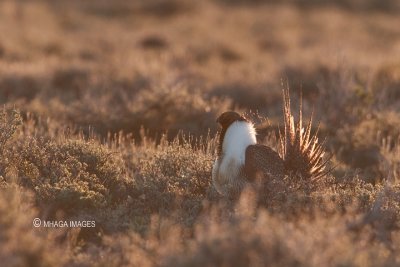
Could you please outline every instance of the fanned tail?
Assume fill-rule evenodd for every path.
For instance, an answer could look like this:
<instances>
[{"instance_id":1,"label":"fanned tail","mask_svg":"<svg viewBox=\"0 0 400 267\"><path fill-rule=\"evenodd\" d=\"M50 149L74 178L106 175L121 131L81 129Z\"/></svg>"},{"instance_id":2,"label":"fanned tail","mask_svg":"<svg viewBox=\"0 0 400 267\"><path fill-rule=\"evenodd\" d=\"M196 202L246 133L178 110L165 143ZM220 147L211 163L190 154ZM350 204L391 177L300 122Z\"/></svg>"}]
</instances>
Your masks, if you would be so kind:
<instances>
[{"instance_id":1,"label":"fanned tail","mask_svg":"<svg viewBox=\"0 0 400 267\"><path fill-rule=\"evenodd\" d=\"M325 151L324 148L325 141L320 143L317 136L319 129L319 124L316 133L311 134L311 130L313 122L312 118L313 114L311 116L306 127L303 129L302 99L302 95L300 96L299 113L299 117L296 124L291 111L291 107L289 89L283 89L283 102L284 124L284 132L279 132L280 140L280 155L284 161L284 165L286 174L313 181L318 180L327 174L331 171L327 166L329 159L324 160Z\"/></svg>"}]
</instances>

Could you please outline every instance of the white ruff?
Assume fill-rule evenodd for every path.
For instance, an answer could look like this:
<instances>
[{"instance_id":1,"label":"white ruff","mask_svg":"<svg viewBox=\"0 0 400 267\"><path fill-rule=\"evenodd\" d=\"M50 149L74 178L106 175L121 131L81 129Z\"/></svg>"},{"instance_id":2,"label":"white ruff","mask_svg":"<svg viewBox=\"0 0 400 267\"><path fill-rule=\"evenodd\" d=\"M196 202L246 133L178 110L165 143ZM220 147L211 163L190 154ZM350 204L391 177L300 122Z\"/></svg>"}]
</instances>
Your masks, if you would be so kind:
<instances>
[{"instance_id":1,"label":"white ruff","mask_svg":"<svg viewBox=\"0 0 400 267\"><path fill-rule=\"evenodd\" d=\"M245 154L246 148L250 145L256 144L256 132L252 123L242 121L238 121L231 124L226 131L223 143L222 149L222 153L224 158L233 158L240 164L244 164L245 160Z\"/></svg>"},{"instance_id":2,"label":"white ruff","mask_svg":"<svg viewBox=\"0 0 400 267\"><path fill-rule=\"evenodd\" d=\"M241 183L241 180L239 176L240 168L245 162L245 156L246 148L250 145L256 144L256 132L252 123L242 121L238 121L231 124L228 128L225 134L222 149L221 157L216 160L213 168L212 177L215 188L222 194L227 194L229 190L229 187L235 186Z\"/></svg>"}]
</instances>

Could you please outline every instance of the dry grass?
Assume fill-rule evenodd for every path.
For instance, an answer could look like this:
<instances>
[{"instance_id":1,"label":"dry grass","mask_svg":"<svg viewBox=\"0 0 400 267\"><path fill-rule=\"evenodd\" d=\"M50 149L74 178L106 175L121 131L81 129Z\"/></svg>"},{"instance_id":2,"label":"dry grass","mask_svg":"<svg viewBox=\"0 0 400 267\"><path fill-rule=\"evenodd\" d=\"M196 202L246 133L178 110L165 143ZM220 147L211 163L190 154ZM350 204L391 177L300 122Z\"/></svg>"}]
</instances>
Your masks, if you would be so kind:
<instances>
[{"instance_id":1,"label":"dry grass","mask_svg":"<svg viewBox=\"0 0 400 267\"><path fill-rule=\"evenodd\" d=\"M168 0L134 1L17 1L0 1L0 102L5 107L0 115L0 258L3 266L400 266L400 28L399 7L397 1L320 1L202 1ZM260 203L255 203L253 193L245 191L237 203L221 199L210 184L211 168L215 153L216 116L223 111L232 109L261 115L258 139L278 149L278 134L283 122L281 94L282 87L290 86L294 110L299 105L298 93L302 88L304 115L307 119L314 110L315 120L321 122L318 137L327 137L326 147L335 168L331 174L322 176L314 190L310 191L290 177L285 178L285 188L272 188ZM33 217L49 220L95 220L96 228L33 228Z\"/></svg>"}]
</instances>

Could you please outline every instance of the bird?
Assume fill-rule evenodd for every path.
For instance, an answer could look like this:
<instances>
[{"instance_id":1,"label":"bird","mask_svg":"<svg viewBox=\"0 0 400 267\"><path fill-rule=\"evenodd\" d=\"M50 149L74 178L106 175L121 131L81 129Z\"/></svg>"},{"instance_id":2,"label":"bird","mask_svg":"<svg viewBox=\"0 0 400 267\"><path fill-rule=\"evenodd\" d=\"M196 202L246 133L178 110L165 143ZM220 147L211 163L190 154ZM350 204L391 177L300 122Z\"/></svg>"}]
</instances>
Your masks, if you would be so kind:
<instances>
[{"instance_id":1,"label":"bird","mask_svg":"<svg viewBox=\"0 0 400 267\"><path fill-rule=\"evenodd\" d=\"M257 143L255 124L244 116L234 111L226 111L219 116L216 121L221 127L217 149L217 156L212 169L212 183L217 192L226 197L235 198L240 195L243 189L247 186L266 192L283 185L283 179L287 176L308 179L311 183L321 178L328 173L326 166L329 161L323 159L325 153L324 143L320 143L317 136L318 132L311 134L312 122L312 114L307 126L303 128L302 105L301 97L297 124L291 112L289 89L283 89L284 130L279 132L279 142L280 152L276 151L266 145Z\"/></svg>"}]
</instances>

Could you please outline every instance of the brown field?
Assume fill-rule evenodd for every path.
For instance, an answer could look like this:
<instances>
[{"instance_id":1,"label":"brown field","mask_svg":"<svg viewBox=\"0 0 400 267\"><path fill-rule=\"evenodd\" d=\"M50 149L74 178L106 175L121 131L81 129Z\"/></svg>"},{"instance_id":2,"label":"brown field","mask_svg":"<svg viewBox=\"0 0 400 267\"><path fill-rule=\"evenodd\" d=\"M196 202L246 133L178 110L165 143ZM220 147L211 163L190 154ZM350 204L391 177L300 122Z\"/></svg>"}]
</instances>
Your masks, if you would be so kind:
<instances>
[{"instance_id":1,"label":"brown field","mask_svg":"<svg viewBox=\"0 0 400 267\"><path fill-rule=\"evenodd\" d=\"M400 266L400 3L396 0L283 0L206 0L202 1L168 0L97 1L59 0L2 0L0 4L0 102L4 107L0 114L0 266L332 266ZM293 101L296 107L302 90L304 112L308 118L312 113L320 125L319 134L335 168L314 190L304 191L293 178L289 190L262 204L256 203L251 193L245 191L239 201L226 201L216 193L211 184L211 169L215 154L218 114L229 109L249 114L258 124L259 140L277 149L277 134L282 124L282 88L290 87ZM44 221L95 221L95 227L34 227L32 221L37 217Z\"/></svg>"}]
</instances>

